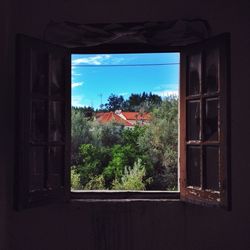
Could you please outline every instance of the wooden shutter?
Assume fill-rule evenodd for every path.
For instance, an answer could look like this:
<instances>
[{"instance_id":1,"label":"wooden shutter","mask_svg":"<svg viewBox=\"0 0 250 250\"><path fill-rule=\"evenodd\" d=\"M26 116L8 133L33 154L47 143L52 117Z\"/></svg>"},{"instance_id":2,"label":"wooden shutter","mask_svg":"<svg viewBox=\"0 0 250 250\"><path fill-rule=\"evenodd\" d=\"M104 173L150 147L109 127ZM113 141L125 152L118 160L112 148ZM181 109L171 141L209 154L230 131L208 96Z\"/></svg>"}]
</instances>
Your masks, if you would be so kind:
<instances>
[{"instance_id":1,"label":"wooden shutter","mask_svg":"<svg viewBox=\"0 0 250 250\"><path fill-rule=\"evenodd\" d=\"M21 35L17 35L16 80L17 84L16 88L17 110L16 129L17 133L16 148L15 194L15 206L19 209L46 204L50 202L68 200L70 188L69 181L70 175L69 171L70 155L70 97L71 93L70 78L70 55L65 48L56 46L40 40Z\"/></svg>"},{"instance_id":2,"label":"wooden shutter","mask_svg":"<svg viewBox=\"0 0 250 250\"><path fill-rule=\"evenodd\" d=\"M220 206L227 208L230 206L229 200L230 188L229 181L230 159L229 161L230 151L229 137L230 133L230 120L229 97L230 86L229 77L229 34L223 34L198 44L188 46L181 54L181 74L180 97L180 194L182 200L200 204Z\"/></svg>"}]
</instances>

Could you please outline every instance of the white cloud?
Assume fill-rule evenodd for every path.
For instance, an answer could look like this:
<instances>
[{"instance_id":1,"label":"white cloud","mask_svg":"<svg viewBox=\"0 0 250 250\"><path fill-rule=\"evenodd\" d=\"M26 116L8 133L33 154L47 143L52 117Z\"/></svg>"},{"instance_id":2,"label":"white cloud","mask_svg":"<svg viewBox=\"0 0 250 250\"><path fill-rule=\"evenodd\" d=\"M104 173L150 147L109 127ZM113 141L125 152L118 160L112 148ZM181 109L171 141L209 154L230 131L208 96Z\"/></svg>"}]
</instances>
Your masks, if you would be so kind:
<instances>
[{"instance_id":1,"label":"white cloud","mask_svg":"<svg viewBox=\"0 0 250 250\"><path fill-rule=\"evenodd\" d=\"M73 79L77 76L81 76L83 74L79 73L76 73L76 68L77 67L73 66L71 68L71 78L73 82L75 80Z\"/></svg>"},{"instance_id":2,"label":"white cloud","mask_svg":"<svg viewBox=\"0 0 250 250\"><path fill-rule=\"evenodd\" d=\"M92 100L87 99L82 95L73 95L71 101L71 105L75 107L82 107L93 106L93 102L90 101Z\"/></svg>"},{"instance_id":3,"label":"white cloud","mask_svg":"<svg viewBox=\"0 0 250 250\"><path fill-rule=\"evenodd\" d=\"M86 105L83 105L82 100L83 99L82 96L72 96L72 106L77 107L83 107Z\"/></svg>"},{"instance_id":4,"label":"white cloud","mask_svg":"<svg viewBox=\"0 0 250 250\"><path fill-rule=\"evenodd\" d=\"M179 92L175 90L165 90L161 91L157 91L152 93L158 95L162 97L177 96L179 95Z\"/></svg>"},{"instance_id":5,"label":"white cloud","mask_svg":"<svg viewBox=\"0 0 250 250\"><path fill-rule=\"evenodd\" d=\"M74 82L76 83L72 83L72 88L79 87L77 86L82 86L83 84L83 82Z\"/></svg>"},{"instance_id":6,"label":"white cloud","mask_svg":"<svg viewBox=\"0 0 250 250\"><path fill-rule=\"evenodd\" d=\"M111 55L105 54L107 55L98 55L92 56L81 58L79 58L72 60L72 64L76 65L81 64L88 64L99 65L104 64L102 63L110 59Z\"/></svg>"},{"instance_id":7,"label":"white cloud","mask_svg":"<svg viewBox=\"0 0 250 250\"><path fill-rule=\"evenodd\" d=\"M119 93L119 95L126 96L130 93L127 92L123 92L125 93Z\"/></svg>"}]
</instances>

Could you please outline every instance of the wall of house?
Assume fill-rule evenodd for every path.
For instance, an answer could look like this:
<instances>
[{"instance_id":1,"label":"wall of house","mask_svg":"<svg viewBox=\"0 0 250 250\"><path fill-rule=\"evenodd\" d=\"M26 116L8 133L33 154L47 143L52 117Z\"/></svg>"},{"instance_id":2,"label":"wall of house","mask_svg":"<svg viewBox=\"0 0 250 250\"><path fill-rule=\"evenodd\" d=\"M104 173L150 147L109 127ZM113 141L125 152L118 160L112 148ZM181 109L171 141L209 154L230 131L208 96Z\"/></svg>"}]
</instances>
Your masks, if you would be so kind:
<instances>
[{"instance_id":1,"label":"wall of house","mask_svg":"<svg viewBox=\"0 0 250 250\"><path fill-rule=\"evenodd\" d=\"M173 1L163 0L108 0L104 1L96 0L45 0L41 1L25 0L4 0L0 9L0 25L3 36L0 40L1 80L1 115L1 139L0 198L0 249L7 250L48 250L52 249L71 250L136 250L188 249L192 250L237 249L250 249L250 190L249 186L250 166L249 162L250 120L249 48L250 44L250 2L246 0L230 1L223 0L219 1L177 0ZM15 63L14 42L14 35L18 32L41 38L45 25L51 20L60 21L64 20L85 23L159 21L178 19L180 18L202 18L208 20L214 34L229 31L232 36L231 58L232 104L232 156L231 160L232 168L232 211L228 212L220 209L184 204L178 201L162 202L158 201L108 202L72 202L66 205L54 205L17 212L12 209L13 174L14 160L14 67Z\"/></svg>"}]
</instances>

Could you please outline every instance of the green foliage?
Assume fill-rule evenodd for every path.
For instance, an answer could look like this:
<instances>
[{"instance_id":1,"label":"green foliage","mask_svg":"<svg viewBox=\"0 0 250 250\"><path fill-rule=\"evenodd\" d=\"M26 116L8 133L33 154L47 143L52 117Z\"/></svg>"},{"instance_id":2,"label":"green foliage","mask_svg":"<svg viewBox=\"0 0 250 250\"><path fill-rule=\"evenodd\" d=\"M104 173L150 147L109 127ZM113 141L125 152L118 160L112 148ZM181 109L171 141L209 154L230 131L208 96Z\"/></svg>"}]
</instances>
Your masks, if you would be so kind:
<instances>
[{"instance_id":1,"label":"green foliage","mask_svg":"<svg viewBox=\"0 0 250 250\"><path fill-rule=\"evenodd\" d=\"M89 182L85 185L84 189L87 190L104 190L106 189L105 184L104 177L102 175L98 175L96 176L91 176Z\"/></svg>"},{"instance_id":2,"label":"green foliage","mask_svg":"<svg viewBox=\"0 0 250 250\"><path fill-rule=\"evenodd\" d=\"M75 167L72 167L71 172L71 188L74 190L80 190L82 189L82 185L80 183L80 174L78 174L74 168Z\"/></svg>"},{"instance_id":3,"label":"green foliage","mask_svg":"<svg viewBox=\"0 0 250 250\"><path fill-rule=\"evenodd\" d=\"M121 124L119 124L112 122L109 123L100 125L101 127L101 132L99 140L101 141L102 146L105 146L110 147L116 144L120 144L121 142L121 137L124 126Z\"/></svg>"},{"instance_id":4,"label":"green foliage","mask_svg":"<svg viewBox=\"0 0 250 250\"><path fill-rule=\"evenodd\" d=\"M150 186L150 189L154 189L167 190L176 188L177 180L177 164L178 154L178 101L175 97L170 97L165 99L160 106L155 108L151 114L152 120L149 126L147 126L146 130L143 136L138 139L138 143L141 150L145 152L149 155L151 160L154 167L153 172L153 180Z\"/></svg>"},{"instance_id":5,"label":"green foliage","mask_svg":"<svg viewBox=\"0 0 250 250\"><path fill-rule=\"evenodd\" d=\"M134 164L133 168L125 166L123 174L120 178L117 177L113 180L112 185L112 189L117 190L145 190L146 188L146 184L151 182L151 178L145 179L146 173L145 167L142 163L141 159L138 159Z\"/></svg>"},{"instance_id":6,"label":"green foliage","mask_svg":"<svg viewBox=\"0 0 250 250\"><path fill-rule=\"evenodd\" d=\"M130 145L126 145L124 146L117 144L119 145L114 145L111 150L112 154L111 160L103 172L103 175L105 179L106 183L107 186L110 187L113 179L117 177L118 178L122 177L123 171L125 166L133 165L134 162L137 158L136 152L134 148Z\"/></svg>"},{"instance_id":7,"label":"green foliage","mask_svg":"<svg viewBox=\"0 0 250 250\"><path fill-rule=\"evenodd\" d=\"M103 147L97 147L91 144L84 144L80 146L80 154L83 159L83 162L76 167L76 171L80 174L80 181L83 186L84 186L95 176L100 174L104 171L103 170L107 165L111 158L111 153L109 148Z\"/></svg>"},{"instance_id":8,"label":"green foliage","mask_svg":"<svg viewBox=\"0 0 250 250\"><path fill-rule=\"evenodd\" d=\"M146 112L151 111L153 107L160 105L162 101L161 97L155 94L153 94L150 92L149 94L144 92L141 94L131 94L125 105L124 105L128 111L139 111L142 109Z\"/></svg>"},{"instance_id":9,"label":"green foliage","mask_svg":"<svg viewBox=\"0 0 250 250\"><path fill-rule=\"evenodd\" d=\"M94 109L93 108L88 106L89 107L72 107L72 112L82 113L80 114L86 118L90 118L89 119L93 118L94 113Z\"/></svg>"},{"instance_id":10,"label":"green foliage","mask_svg":"<svg viewBox=\"0 0 250 250\"><path fill-rule=\"evenodd\" d=\"M155 94L142 92L144 93L140 94L131 94L128 99L129 100L124 100L123 96L119 95L121 96L111 94L108 99L108 102L102 105L101 106L99 111L113 111L117 110L130 111L138 111L142 108L143 108L145 112L152 111L153 107L158 106L160 105L162 101L161 97Z\"/></svg>"},{"instance_id":11,"label":"green foliage","mask_svg":"<svg viewBox=\"0 0 250 250\"><path fill-rule=\"evenodd\" d=\"M90 121L86 118L81 110L76 108L72 108L71 113L71 162L74 166L75 165L79 164L80 160L81 160L78 149L79 149L80 145L84 144L89 143L91 142L92 138L90 131L91 125Z\"/></svg>"},{"instance_id":12,"label":"green foliage","mask_svg":"<svg viewBox=\"0 0 250 250\"><path fill-rule=\"evenodd\" d=\"M116 99L117 96L111 95L110 104L107 108L116 108L116 104L128 108L129 111L138 109L141 112L149 111L152 118L149 125L141 126L137 125L132 129L125 129L123 125L112 122L105 124L100 124L89 115L91 111L90 109L72 108L72 165L75 165L72 174L72 188L97 189L117 189L150 190L175 190L177 185L178 130L178 99L174 97L167 98L162 101L160 97L156 95L143 93L144 94L132 94L128 100Z\"/></svg>"},{"instance_id":13,"label":"green foliage","mask_svg":"<svg viewBox=\"0 0 250 250\"><path fill-rule=\"evenodd\" d=\"M123 130L122 137L122 144L124 145L129 144L134 146L137 147L138 143L138 138L145 133L146 129L146 127L144 126L140 126L136 125L133 129L129 129Z\"/></svg>"},{"instance_id":14,"label":"green foliage","mask_svg":"<svg viewBox=\"0 0 250 250\"><path fill-rule=\"evenodd\" d=\"M123 96L119 96L112 94L111 94L108 99L108 103L105 104L105 106L106 110L111 111L113 111L118 110L123 108L124 100Z\"/></svg>"}]
</instances>

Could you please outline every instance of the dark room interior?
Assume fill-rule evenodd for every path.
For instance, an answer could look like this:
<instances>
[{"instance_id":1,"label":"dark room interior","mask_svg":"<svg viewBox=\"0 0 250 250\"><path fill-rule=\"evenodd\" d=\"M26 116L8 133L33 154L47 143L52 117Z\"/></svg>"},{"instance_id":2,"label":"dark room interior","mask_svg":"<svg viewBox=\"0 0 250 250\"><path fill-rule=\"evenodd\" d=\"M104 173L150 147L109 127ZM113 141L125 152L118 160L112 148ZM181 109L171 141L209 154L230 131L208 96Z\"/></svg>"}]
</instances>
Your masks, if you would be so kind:
<instances>
[{"instance_id":1,"label":"dark room interior","mask_svg":"<svg viewBox=\"0 0 250 250\"><path fill-rule=\"evenodd\" d=\"M1 79L1 134L0 201L0 249L7 250L135 250L250 250L250 190L249 186L250 166L248 161L250 134L250 99L248 95L250 91L249 49L250 45L250 4L249 0L229 1L203 1L192 0L188 1L178 0L174 1L162 0L110 0L106 1L94 0L31 1L3 0L0 12L1 37L0 41ZM231 87L230 94L231 104L229 125L231 133L228 152L230 152L229 163L231 170L230 209L193 204L176 199L72 199L66 203L61 202L19 210L14 208L15 167L17 154L15 141L17 98L19 94L16 87L17 56L16 47L16 35L20 33L43 40L48 23L52 21L61 23L66 21L83 24L147 23L160 22L168 22L176 20L197 20L204 19L210 28L208 37L228 32L231 38L230 53L230 77Z\"/></svg>"}]
</instances>

